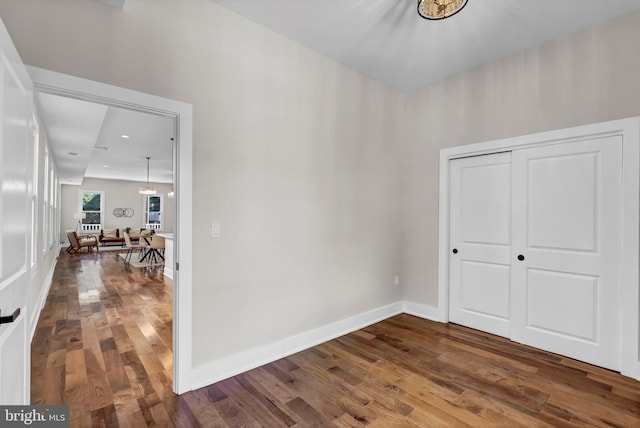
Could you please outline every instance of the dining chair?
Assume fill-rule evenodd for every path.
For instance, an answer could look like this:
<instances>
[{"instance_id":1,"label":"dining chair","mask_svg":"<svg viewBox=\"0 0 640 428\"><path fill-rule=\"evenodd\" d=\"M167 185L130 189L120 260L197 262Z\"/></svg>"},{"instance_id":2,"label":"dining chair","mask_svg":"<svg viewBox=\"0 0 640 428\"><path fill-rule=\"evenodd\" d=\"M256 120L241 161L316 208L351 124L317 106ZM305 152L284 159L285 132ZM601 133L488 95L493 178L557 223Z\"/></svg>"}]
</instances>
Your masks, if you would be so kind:
<instances>
[{"instance_id":1,"label":"dining chair","mask_svg":"<svg viewBox=\"0 0 640 428\"><path fill-rule=\"evenodd\" d=\"M153 262L157 262L156 256L157 256L164 260L164 256L161 253L161 251L164 252L165 246L165 237L154 234L151 239L150 247L151 255Z\"/></svg>"},{"instance_id":2,"label":"dining chair","mask_svg":"<svg viewBox=\"0 0 640 428\"><path fill-rule=\"evenodd\" d=\"M146 246L142 244L138 243L139 244L133 244L129 235L127 232L124 232L125 245L128 251L127 252L124 259L125 263L130 263L131 257L134 250L138 249L140 253Z\"/></svg>"}]
</instances>

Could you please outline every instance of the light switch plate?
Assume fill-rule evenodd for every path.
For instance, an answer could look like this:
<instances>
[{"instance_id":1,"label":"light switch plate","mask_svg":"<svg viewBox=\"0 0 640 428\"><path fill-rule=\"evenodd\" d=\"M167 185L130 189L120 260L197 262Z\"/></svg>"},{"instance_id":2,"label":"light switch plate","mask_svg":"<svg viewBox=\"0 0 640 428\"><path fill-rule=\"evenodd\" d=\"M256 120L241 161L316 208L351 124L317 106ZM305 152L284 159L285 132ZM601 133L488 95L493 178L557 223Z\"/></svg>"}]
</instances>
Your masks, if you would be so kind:
<instances>
[{"instance_id":1,"label":"light switch plate","mask_svg":"<svg viewBox=\"0 0 640 428\"><path fill-rule=\"evenodd\" d=\"M215 238L221 236L221 225L218 223L212 223L211 236Z\"/></svg>"}]
</instances>

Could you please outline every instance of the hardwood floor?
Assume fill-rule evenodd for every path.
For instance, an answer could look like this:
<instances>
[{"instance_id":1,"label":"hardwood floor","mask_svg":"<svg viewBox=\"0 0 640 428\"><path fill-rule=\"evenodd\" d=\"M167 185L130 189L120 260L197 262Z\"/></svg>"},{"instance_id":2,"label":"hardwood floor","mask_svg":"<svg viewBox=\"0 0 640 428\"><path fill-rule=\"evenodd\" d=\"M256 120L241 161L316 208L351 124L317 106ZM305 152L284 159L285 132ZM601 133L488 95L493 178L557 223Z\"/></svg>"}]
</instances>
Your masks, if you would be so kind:
<instances>
[{"instance_id":1,"label":"hardwood floor","mask_svg":"<svg viewBox=\"0 0 640 428\"><path fill-rule=\"evenodd\" d=\"M127 269L116 251L76 255L70 255L62 250L53 278L52 286L38 324L32 345L32 404L69 404L72 426L127 426L146 426L146 420L171 426L171 420L167 410L176 398L171 390L172 353L171 349L172 327L172 283L162 275L162 268Z\"/></svg>"},{"instance_id":2,"label":"hardwood floor","mask_svg":"<svg viewBox=\"0 0 640 428\"><path fill-rule=\"evenodd\" d=\"M467 426L640 427L640 383L616 373L521 345L491 335L455 325L435 323L407 315L398 316L216 384L177 397L171 391L171 282L163 278L159 270L126 269L114 252L76 256L61 254L50 293L32 344L32 404L70 404L71 426L285 427L390 427Z\"/></svg>"}]
</instances>

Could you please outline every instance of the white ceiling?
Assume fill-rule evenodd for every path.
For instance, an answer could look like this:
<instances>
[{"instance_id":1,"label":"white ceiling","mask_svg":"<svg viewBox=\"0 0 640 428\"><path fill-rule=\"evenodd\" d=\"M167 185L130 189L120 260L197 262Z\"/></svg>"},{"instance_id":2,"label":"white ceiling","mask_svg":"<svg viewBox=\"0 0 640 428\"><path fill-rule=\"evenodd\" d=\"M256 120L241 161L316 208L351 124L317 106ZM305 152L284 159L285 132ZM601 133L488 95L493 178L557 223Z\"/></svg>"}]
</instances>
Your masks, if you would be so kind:
<instances>
[{"instance_id":1,"label":"white ceiling","mask_svg":"<svg viewBox=\"0 0 640 428\"><path fill-rule=\"evenodd\" d=\"M270 29L398 90L410 91L493 60L606 20L640 9L640 0L469 0L467 5L461 12L450 18L438 21L430 21L420 18L417 13L417 0L211 0L216 3Z\"/></svg>"},{"instance_id":2,"label":"white ceiling","mask_svg":"<svg viewBox=\"0 0 640 428\"><path fill-rule=\"evenodd\" d=\"M216 3L391 87L403 91L413 90L490 61L609 19L640 9L640 0L469 0L464 10L452 17L441 21L428 21L418 17L416 0L211 0ZM36 98L63 184L81 184L84 177L146 181L146 156L150 156L150 182L172 183L172 144L170 140L175 134L174 121L169 118L52 95L39 93ZM120 9L126 0L99 0ZM130 139L123 139L120 135L129 135Z\"/></svg>"},{"instance_id":3,"label":"white ceiling","mask_svg":"<svg viewBox=\"0 0 640 428\"><path fill-rule=\"evenodd\" d=\"M58 96L42 93L36 93L36 100L43 125L46 129L52 153L58 168L58 176L61 184L81 184L84 177L138 181L146 181L146 156L150 157L150 181L157 183L171 183L173 175L173 151L171 138L175 136L175 126L172 118ZM127 134L128 140L121 137Z\"/></svg>"}]
</instances>

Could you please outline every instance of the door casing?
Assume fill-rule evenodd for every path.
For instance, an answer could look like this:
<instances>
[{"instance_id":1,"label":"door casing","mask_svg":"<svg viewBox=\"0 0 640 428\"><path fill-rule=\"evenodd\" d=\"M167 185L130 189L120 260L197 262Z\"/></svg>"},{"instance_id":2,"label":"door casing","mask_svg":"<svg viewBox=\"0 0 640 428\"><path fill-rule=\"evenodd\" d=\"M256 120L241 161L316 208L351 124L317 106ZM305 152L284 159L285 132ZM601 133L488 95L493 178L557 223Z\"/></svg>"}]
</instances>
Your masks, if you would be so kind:
<instances>
[{"instance_id":1,"label":"door casing","mask_svg":"<svg viewBox=\"0 0 640 428\"><path fill-rule=\"evenodd\" d=\"M192 245L193 240L192 211L193 202L192 191L192 105L182 102L76 77L48 70L27 66L27 70L32 78L35 91L57 95L175 118L177 143L174 147L174 182L176 210L175 227L174 263L173 334L173 391L179 394L191 390L195 381L192 364L192 283ZM179 271L175 266L179 262Z\"/></svg>"},{"instance_id":2,"label":"door casing","mask_svg":"<svg viewBox=\"0 0 640 428\"><path fill-rule=\"evenodd\" d=\"M439 189L439 254L438 277L438 321L449 322L449 224L450 160L463 157L482 155L511 150L579 141L591 138L622 135L623 152L622 169L623 184L622 195L622 272L621 331L622 351L621 374L640 380L639 315L639 282L640 252L639 226L640 212L640 117L629 118L515 137L444 149L440 150Z\"/></svg>"},{"instance_id":3,"label":"door casing","mask_svg":"<svg viewBox=\"0 0 640 428\"><path fill-rule=\"evenodd\" d=\"M28 297L32 268L30 264L31 255L34 250L32 243L31 216L32 212L34 142L31 134L34 124L31 120L33 116L31 80L6 29L0 19L0 186L2 190L0 197L0 287L0 315L14 320L0 326L0 404L21 405L29 402L30 386L29 324L31 311Z\"/></svg>"}]
</instances>

